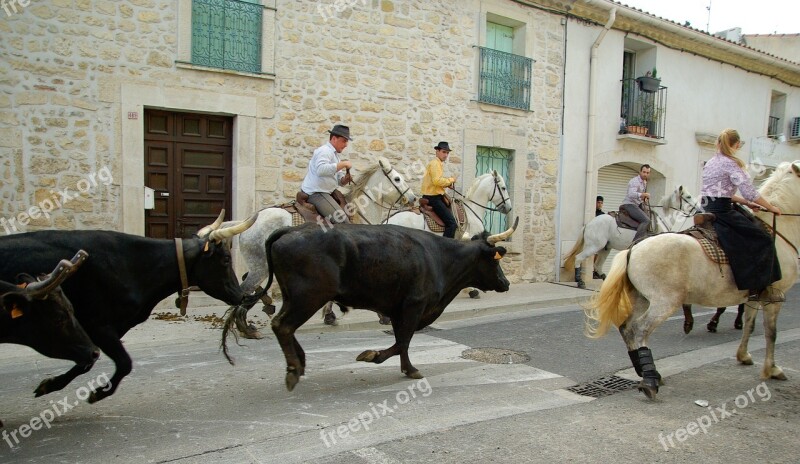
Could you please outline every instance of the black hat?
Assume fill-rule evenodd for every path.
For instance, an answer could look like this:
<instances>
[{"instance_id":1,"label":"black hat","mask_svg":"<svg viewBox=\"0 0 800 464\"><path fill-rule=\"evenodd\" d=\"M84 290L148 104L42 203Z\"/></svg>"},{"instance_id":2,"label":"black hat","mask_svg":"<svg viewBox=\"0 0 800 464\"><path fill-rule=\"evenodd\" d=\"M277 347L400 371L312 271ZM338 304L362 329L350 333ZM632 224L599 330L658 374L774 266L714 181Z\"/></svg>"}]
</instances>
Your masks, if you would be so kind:
<instances>
[{"instance_id":1,"label":"black hat","mask_svg":"<svg viewBox=\"0 0 800 464\"><path fill-rule=\"evenodd\" d=\"M604 200L603 196L598 195L596 198L597 201L604 201Z\"/></svg>"},{"instance_id":2,"label":"black hat","mask_svg":"<svg viewBox=\"0 0 800 464\"><path fill-rule=\"evenodd\" d=\"M335 125L332 130L328 131L331 135L335 135L343 137L350 141L353 139L350 136L350 131L348 126L340 125Z\"/></svg>"},{"instance_id":3,"label":"black hat","mask_svg":"<svg viewBox=\"0 0 800 464\"><path fill-rule=\"evenodd\" d=\"M448 152L452 151L449 146L448 142L442 141L438 143L438 145L434 147L437 150L443 150Z\"/></svg>"}]
</instances>

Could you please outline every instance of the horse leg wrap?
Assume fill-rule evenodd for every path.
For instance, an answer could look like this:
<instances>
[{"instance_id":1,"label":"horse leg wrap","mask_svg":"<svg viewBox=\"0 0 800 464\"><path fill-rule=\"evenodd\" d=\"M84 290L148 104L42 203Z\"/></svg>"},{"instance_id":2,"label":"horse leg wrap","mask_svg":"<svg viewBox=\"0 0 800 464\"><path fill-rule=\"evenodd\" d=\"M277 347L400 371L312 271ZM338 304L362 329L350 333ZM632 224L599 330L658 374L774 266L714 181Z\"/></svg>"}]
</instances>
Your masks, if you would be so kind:
<instances>
[{"instance_id":1,"label":"horse leg wrap","mask_svg":"<svg viewBox=\"0 0 800 464\"><path fill-rule=\"evenodd\" d=\"M629 350L628 353L631 360L633 366L638 376L642 377L642 369L638 352L638 350Z\"/></svg>"},{"instance_id":2,"label":"horse leg wrap","mask_svg":"<svg viewBox=\"0 0 800 464\"><path fill-rule=\"evenodd\" d=\"M643 382L649 386L654 388L657 393L661 379L661 375L657 372L651 350L645 346L638 349L638 356L643 378Z\"/></svg>"},{"instance_id":3,"label":"horse leg wrap","mask_svg":"<svg viewBox=\"0 0 800 464\"><path fill-rule=\"evenodd\" d=\"M575 281L578 285L579 288L585 288L585 284L582 279L581 272L582 271L581 267L576 267L575 270Z\"/></svg>"}]
</instances>

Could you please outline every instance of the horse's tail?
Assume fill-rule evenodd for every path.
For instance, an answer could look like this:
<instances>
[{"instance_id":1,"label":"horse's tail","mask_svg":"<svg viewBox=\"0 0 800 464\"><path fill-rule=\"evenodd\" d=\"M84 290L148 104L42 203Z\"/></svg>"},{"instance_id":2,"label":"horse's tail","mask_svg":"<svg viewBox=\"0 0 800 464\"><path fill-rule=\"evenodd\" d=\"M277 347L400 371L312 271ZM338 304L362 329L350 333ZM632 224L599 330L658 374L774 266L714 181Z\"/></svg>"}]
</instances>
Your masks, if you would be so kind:
<instances>
[{"instance_id":1,"label":"horse's tail","mask_svg":"<svg viewBox=\"0 0 800 464\"><path fill-rule=\"evenodd\" d=\"M566 271L571 272L575 269L575 260L577 255L583 250L584 244L584 238L585 226L581 231L580 237L579 239L570 251L566 257L564 263L564 267Z\"/></svg>"},{"instance_id":2,"label":"horse's tail","mask_svg":"<svg viewBox=\"0 0 800 464\"><path fill-rule=\"evenodd\" d=\"M234 365L234 360L229 354L227 348L227 337L230 332L232 327L240 320L246 320L247 311L255 305L260 299L270 289L273 279L273 268L271 252L271 248L273 243L287 233L295 229L291 227L282 227L271 234L268 238L265 243L268 272L268 280L263 290L247 298L240 305L229 308L222 330L221 348L224 355L230 364ZM238 333L234 331L234 338L238 343Z\"/></svg>"},{"instance_id":3,"label":"horse's tail","mask_svg":"<svg viewBox=\"0 0 800 464\"><path fill-rule=\"evenodd\" d=\"M607 333L611 325L618 327L626 321L632 310L631 296L633 288L627 273L628 259L629 250L623 250L616 255L611 268L598 293L589 301L585 310L587 318L585 326L585 335L591 338L600 338Z\"/></svg>"}]
</instances>

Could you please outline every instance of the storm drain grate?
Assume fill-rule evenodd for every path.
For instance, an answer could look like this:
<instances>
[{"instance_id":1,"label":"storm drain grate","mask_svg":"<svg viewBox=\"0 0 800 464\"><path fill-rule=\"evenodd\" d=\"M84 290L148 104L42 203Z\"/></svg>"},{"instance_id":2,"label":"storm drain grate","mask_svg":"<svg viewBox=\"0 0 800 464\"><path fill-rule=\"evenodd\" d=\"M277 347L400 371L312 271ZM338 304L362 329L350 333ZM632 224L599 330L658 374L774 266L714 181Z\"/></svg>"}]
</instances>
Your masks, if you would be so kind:
<instances>
[{"instance_id":1,"label":"storm drain grate","mask_svg":"<svg viewBox=\"0 0 800 464\"><path fill-rule=\"evenodd\" d=\"M502 348L482 347L464 350L461 355L462 358L486 363L501 364L518 364L530 361L530 357L526 353Z\"/></svg>"},{"instance_id":2,"label":"storm drain grate","mask_svg":"<svg viewBox=\"0 0 800 464\"><path fill-rule=\"evenodd\" d=\"M581 384L570 387L565 390L567 390L580 395L598 398L616 393L633 389L640 383L616 376L609 377L605 377Z\"/></svg>"}]
</instances>

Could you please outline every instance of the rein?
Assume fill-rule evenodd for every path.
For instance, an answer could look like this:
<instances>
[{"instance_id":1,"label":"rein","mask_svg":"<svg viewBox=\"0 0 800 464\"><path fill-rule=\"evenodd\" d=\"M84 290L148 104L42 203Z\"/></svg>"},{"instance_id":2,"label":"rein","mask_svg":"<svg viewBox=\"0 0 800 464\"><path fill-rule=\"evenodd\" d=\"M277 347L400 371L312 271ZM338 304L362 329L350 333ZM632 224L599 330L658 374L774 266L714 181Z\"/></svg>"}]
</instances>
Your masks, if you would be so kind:
<instances>
[{"instance_id":1,"label":"rein","mask_svg":"<svg viewBox=\"0 0 800 464\"><path fill-rule=\"evenodd\" d=\"M463 198L464 200L477 206L485 210L496 212L503 212L498 209L485 206L467 198L464 194L453 187L450 187L453 191ZM499 187L499 183L496 177L493 176L494 188L492 194L488 200L489 202L494 198L495 194L499 192L502 201L497 206L505 204L510 198L506 199ZM464 205L468 208L470 206Z\"/></svg>"},{"instance_id":2,"label":"rein","mask_svg":"<svg viewBox=\"0 0 800 464\"><path fill-rule=\"evenodd\" d=\"M777 216L773 212L773 217L772 226L758 216L753 216L757 219L762 223L767 230L773 237L773 244L774 246L775 237L778 236L782 238L787 244L793 248L796 254L800 254L797 247L783 234L777 230L776 221ZM780 214L786 216L798 217L800 214Z\"/></svg>"},{"instance_id":3,"label":"rein","mask_svg":"<svg viewBox=\"0 0 800 464\"><path fill-rule=\"evenodd\" d=\"M391 213L395 208L398 203L405 199L405 195L411 189L408 186L405 190L401 190L392 180L389 176L389 173L381 168L381 171L384 176L399 194L398 199L393 202L389 207L385 206L380 202L371 197L366 188L361 192L377 206L388 211L386 219L381 220L380 224L386 223L392 215ZM361 208L357 208L358 215L369 225L373 225L364 215L361 211ZM350 184L356 185L351 176ZM349 168L347 172L349 175Z\"/></svg>"}]
</instances>

